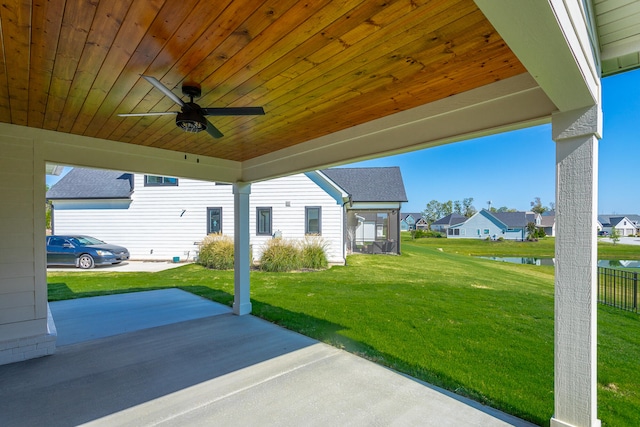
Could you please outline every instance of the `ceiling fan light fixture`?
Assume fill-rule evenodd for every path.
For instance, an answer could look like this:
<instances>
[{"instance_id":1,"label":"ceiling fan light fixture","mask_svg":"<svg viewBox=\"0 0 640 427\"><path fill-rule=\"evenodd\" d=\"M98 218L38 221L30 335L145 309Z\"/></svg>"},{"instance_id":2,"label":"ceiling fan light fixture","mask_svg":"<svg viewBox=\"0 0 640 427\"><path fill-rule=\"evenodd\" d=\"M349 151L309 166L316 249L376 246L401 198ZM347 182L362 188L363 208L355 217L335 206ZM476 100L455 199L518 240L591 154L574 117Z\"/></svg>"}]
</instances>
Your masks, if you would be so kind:
<instances>
[{"instance_id":1,"label":"ceiling fan light fixture","mask_svg":"<svg viewBox=\"0 0 640 427\"><path fill-rule=\"evenodd\" d=\"M204 117L208 116L238 116L261 115L265 114L262 107L234 107L202 108L197 104L192 101L201 96L201 89L199 85L195 84L185 84L182 88L183 95L188 96L190 100L189 102L184 102L167 87L154 77L150 76L140 75L148 82L181 107L181 112L170 111L162 112L134 113L121 113L117 116L126 117L145 116L168 115L176 114L176 125L184 131L190 133L198 133L205 130L212 138L220 138L224 136L221 131L217 128Z\"/></svg>"},{"instance_id":2,"label":"ceiling fan light fixture","mask_svg":"<svg viewBox=\"0 0 640 427\"><path fill-rule=\"evenodd\" d=\"M200 114L196 111L190 110L192 111L179 112L176 117L176 125L182 129L186 132L193 133L197 133L207 129L207 124L206 119Z\"/></svg>"}]
</instances>

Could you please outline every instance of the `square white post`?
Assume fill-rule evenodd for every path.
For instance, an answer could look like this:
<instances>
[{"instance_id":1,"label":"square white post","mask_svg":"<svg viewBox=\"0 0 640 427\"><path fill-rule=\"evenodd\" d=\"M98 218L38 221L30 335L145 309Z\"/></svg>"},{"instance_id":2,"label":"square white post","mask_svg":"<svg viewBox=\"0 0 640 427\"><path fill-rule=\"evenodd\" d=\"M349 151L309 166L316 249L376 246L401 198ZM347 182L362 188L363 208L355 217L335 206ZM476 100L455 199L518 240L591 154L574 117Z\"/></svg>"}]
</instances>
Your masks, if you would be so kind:
<instances>
[{"instance_id":1,"label":"square white post","mask_svg":"<svg viewBox=\"0 0 640 427\"><path fill-rule=\"evenodd\" d=\"M250 215L250 201L251 184L238 182L233 185L234 203L234 295L233 312L237 315L243 315L251 313L252 306L250 300L250 237L249 233Z\"/></svg>"},{"instance_id":2,"label":"square white post","mask_svg":"<svg viewBox=\"0 0 640 427\"><path fill-rule=\"evenodd\" d=\"M600 425L597 415L597 315L597 238L596 234L597 212L598 140L601 136L601 111L598 105L588 108L555 114L552 119L554 139L556 143L556 221L557 235L555 245L555 409L551 427L583 426L596 427Z\"/></svg>"}]
</instances>

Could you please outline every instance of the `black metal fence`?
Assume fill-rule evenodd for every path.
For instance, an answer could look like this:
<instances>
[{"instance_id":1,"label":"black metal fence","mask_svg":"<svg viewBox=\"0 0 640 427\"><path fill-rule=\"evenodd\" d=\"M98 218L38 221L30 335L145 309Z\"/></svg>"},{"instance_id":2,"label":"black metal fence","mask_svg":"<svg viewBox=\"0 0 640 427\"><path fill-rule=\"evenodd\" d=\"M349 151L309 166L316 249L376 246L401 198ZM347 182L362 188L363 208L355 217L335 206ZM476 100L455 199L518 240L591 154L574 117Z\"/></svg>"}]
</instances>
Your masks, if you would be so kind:
<instances>
[{"instance_id":1,"label":"black metal fence","mask_svg":"<svg viewBox=\"0 0 640 427\"><path fill-rule=\"evenodd\" d=\"M598 267L598 301L599 303L638 313L638 273L629 271L608 268L602 267Z\"/></svg>"}]
</instances>

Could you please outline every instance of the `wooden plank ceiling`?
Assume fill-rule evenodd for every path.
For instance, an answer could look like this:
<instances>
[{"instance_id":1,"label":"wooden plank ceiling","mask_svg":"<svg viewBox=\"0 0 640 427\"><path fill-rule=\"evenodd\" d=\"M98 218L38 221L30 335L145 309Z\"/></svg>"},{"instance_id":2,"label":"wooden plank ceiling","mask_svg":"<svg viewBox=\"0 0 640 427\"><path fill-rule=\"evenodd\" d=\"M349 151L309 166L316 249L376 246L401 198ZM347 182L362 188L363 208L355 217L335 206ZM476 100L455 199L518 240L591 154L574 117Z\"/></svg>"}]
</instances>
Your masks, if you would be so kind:
<instances>
[{"instance_id":1,"label":"wooden plank ceiling","mask_svg":"<svg viewBox=\"0 0 640 427\"><path fill-rule=\"evenodd\" d=\"M15 124L238 161L246 160L368 121L526 72L520 63L471 0L347 0L343 1L247 0L100 0L5 0L0 11L2 50L0 73L0 121ZM175 116L117 117L120 112L179 111L179 107L139 75L152 75L180 96L183 83L195 82L202 85L202 97L196 101L201 107L263 106L265 116L209 118L226 136L215 140L205 132L190 135L175 127Z\"/></svg>"}]
</instances>

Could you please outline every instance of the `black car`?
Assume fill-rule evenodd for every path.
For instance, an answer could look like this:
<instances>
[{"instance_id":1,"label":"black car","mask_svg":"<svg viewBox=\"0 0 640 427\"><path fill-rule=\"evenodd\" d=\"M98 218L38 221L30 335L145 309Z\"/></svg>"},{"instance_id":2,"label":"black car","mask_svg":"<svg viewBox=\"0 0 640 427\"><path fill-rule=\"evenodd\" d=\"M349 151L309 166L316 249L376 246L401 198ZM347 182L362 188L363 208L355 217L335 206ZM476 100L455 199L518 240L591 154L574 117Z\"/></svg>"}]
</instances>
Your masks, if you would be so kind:
<instances>
[{"instance_id":1,"label":"black car","mask_svg":"<svg viewBox=\"0 0 640 427\"><path fill-rule=\"evenodd\" d=\"M107 265L116 264L129 259L129 251L123 247L106 243L93 237L82 235L55 235L46 237L47 259L47 266L56 265L70 265L85 269L89 269L99 265Z\"/></svg>"}]
</instances>

